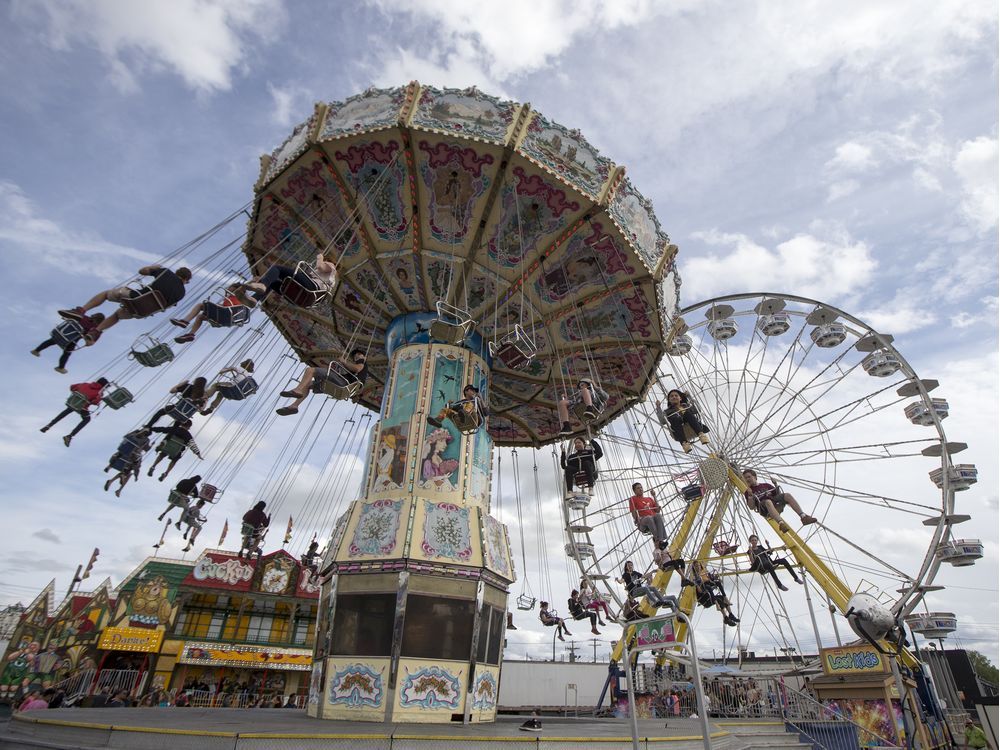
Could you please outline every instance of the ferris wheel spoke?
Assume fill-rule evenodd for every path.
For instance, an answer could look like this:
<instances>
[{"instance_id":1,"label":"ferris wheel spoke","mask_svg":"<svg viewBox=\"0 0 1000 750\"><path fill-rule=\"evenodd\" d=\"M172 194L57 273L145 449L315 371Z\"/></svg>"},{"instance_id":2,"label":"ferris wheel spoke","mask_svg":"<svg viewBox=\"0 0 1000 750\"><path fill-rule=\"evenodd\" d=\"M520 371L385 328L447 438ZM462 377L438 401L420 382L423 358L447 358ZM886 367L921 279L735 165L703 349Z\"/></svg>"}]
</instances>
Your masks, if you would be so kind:
<instances>
[{"instance_id":1,"label":"ferris wheel spoke","mask_svg":"<svg viewBox=\"0 0 1000 750\"><path fill-rule=\"evenodd\" d=\"M875 392L858 398L817 415L810 415L808 419L786 428L781 432L785 433L804 428L817 423L822 424L824 432L829 433L841 427L848 426L860 420L874 415L881 411L897 405L902 402L904 398L898 398L886 403L876 406L872 405L871 399L895 388L899 383L897 382ZM836 420L828 423L827 418L837 414L841 412ZM867 406L869 410L859 413L854 413L863 406Z\"/></svg>"},{"instance_id":2,"label":"ferris wheel spoke","mask_svg":"<svg viewBox=\"0 0 1000 750\"><path fill-rule=\"evenodd\" d=\"M843 500L910 514L925 518L941 509L934 506L915 502L837 485L827 484L807 480L786 474L774 474L784 484L820 494L833 496L838 500Z\"/></svg>"}]
</instances>

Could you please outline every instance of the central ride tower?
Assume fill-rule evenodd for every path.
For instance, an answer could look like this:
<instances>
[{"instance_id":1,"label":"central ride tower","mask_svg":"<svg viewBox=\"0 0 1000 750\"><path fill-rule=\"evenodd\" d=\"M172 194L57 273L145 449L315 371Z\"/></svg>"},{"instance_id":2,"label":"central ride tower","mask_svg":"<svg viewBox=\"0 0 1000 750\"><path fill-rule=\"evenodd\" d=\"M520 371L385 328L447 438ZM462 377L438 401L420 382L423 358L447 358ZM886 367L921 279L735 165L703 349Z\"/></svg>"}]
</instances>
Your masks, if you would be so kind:
<instances>
[{"instance_id":1,"label":"central ride tower","mask_svg":"<svg viewBox=\"0 0 1000 750\"><path fill-rule=\"evenodd\" d=\"M479 334L470 333L458 344L435 343L428 334L437 319L434 313L409 313L393 320L385 332L389 369L379 422L373 428L361 497L338 522L324 565L329 575L322 592L309 714L320 718L383 721L492 721L495 717L501 657L506 626L507 588L514 579L506 528L489 513L493 441L485 426L463 432L442 413L449 402L460 401L465 386L474 384L485 401L489 387L489 354Z\"/></svg>"}]
</instances>

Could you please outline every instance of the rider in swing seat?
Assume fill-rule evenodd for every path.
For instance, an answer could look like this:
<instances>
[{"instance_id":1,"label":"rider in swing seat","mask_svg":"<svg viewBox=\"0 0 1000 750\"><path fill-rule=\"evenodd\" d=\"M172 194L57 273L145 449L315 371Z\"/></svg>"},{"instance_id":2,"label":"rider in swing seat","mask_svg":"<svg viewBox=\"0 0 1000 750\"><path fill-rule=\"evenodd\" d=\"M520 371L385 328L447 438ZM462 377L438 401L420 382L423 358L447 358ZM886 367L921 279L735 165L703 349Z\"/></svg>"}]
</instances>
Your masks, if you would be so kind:
<instances>
[{"instance_id":1,"label":"rider in swing seat","mask_svg":"<svg viewBox=\"0 0 1000 750\"><path fill-rule=\"evenodd\" d=\"M772 557L772 552L769 547L765 547L759 543L757 535L751 535L748 540L749 545L746 553L751 560L750 571L757 572L762 576L770 575L780 591L788 591L788 587L782 584L776 573L776 567L780 565L790 573L794 581L799 584L804 583L797 575L794 569L785 557Z\"/></svg>"},{"instance_id":2,"label":"rider in swing seat","mask_svg":"<svg viewBox=\"0 0 1000 750\"><path fill-rule=\"evenodd\" d=\"M596 440L591 439L588 444L581 436L573 439L573 449L567 457L565 449L561 450L560 465L563 470L567 492L572 492L578 474L584 474L586 484L580 487L594 487L598 476L596 462L603 457L603 450Z\"/></svg>"},{"instance_id":3,"label":"rider in swing seat","mask_svg":"<svg viewBox=\"0 0 1000 750\"><path fill-rule=\"evenodd\" d=\"M778 524L781 531L786 532L790 530L789 526L783 521L780 515L786 506L790 507L800 518L801 524L806 525L816 523L817 519L805 513L794 497L789 493L780 491L774 485L758 481L756 472L751 469L745 469L742 474L743 480L749 486L744 494L749 508L774 521Z\"/></svg>"},{"instance_id":4,"label":"rider in swing seat","mask_svg":"<svg viewBox=\"0 0 1000 750\"><path fill-rule=\"evenodd\" d=\"M54 371L66 375L66 365L72 353L78 349L82 339L84 347L92 346L101 335L97 329L99 325L106 317L101 313L95 313L91 315L81 315L76 322L64 321L58 329L53 330L50 338L44 341L29 352L34 356L39 357L41 351L52 346L58 346L62 352ZM66 336L62 329L66 326L75 327L70 336Z\"/></svg>"},{"instance_id":5,"label":"rider in swing seat","mask_svg":"<svg viewBox=\"0 0 1000 750\"><path fill-rule=\"evenodd\" d=\"M198 484L201 480L200 474L180 480L171 493L171 500L166 510L158 516L158 521L162 521L165 516L175 507L181 508L182 513L188 509L191 499L198 497L199 491ZM178 501L183 500L184 505L178 505Z\"/></svg>"},{"instance_id":6,"label":"rider in swing seat","mask_svg":"<svg viewBox=\"0 0 1000 750\"><path fill-rule=\"evenodd\" d=\"M690 440L695 436L703 445L709 442L707 433L710 429L702 423L698 409L687 394L677 389L672 389L667 394L667 409L665 413L662 408L660 400L656 402L656 412L660 424L667 427L673 439L680 443L685 453L690 452L692 448Z\"/></svg>"},{"instance_id":7,"label":"rider in swing seat","mask_svg":"<svg viewBox=\"0 0 1000 750\"><path fill-rule=\"evenodd\" d=\"M314 393L322 392L324 382L328 380L338 385L349 385L353 383L359 383L363 385L368 375L366 363L367 356L364 350L357 348L350 353L351 362L342 363L344 368L351 374L349 381L338 372L328 369L321 369L310 365L305 368L299 382L293 389L286 390L279 393L282 397L295 399L291 404L277 409L276 413L281 416L292 415L298 413L298 408L309 394L311 388Z\"/></svg>"},{"instance_id":8,"label":"rider in swing seat","mask_svg":"<svg viewBox=\"0 0 1000 750\"><path fill-rule=\"evenodd\" d=\"M488 410L480 396L478 387L469 383L463 389L463 399L447 403L436 416L427 418L427 423L437 428L443 427L443 420L447 418L452 420L463 431L469 430L474 431L483 425L488 415Z\"/></svg>"},{"instance_id":9,"label":"rider in swing seat","mask_svg":"<svg viewBox=\"0 0 1000 750\"><path fill-rule=\"evenodd\" d=\"M126 301L134 299L150 291L157 292L167 308L179 303L185 296L185 285L190 282L192 275L191 270L183 266L174 271L155 264L138 269L141 276L149 276L154 279L148 284L136 290L125 286L100 292L81 307L59 310L59 315L67 319L79 320L89 311L109 301L120 304ZM96 328L95 332L102 332L117 324L122 319L129 319L136 316L123 306L102 321Z\"/></svg>"},{"instance_id":10,"label":"rider in swing seat","mask_svg":"<svg viewBox=\"0 0 1000 750\"><path fill-rule=\"evenodd\" d=\"M90 407L99 405L103 396L103 389L108 385L109 381L102 377L95 382L81 383L70 385L71 400L75 394L78 398L79 405L69 405L46 425L40 428L40 432L45 433L53 426L67 416L75 412L80 416L80 421L63 439L64 444L69 448L72 438L79 433L91 420Z\"/></svg>"}]
</instances>

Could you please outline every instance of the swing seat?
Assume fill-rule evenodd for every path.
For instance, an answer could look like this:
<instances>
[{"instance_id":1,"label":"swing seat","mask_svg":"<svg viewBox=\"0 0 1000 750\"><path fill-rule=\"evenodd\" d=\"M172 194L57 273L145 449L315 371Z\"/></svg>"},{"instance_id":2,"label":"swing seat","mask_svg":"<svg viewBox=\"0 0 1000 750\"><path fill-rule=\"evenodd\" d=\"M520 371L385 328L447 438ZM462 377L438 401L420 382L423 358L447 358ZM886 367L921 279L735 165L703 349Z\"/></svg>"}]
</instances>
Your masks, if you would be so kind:
<instances>
[{"instance_id":1,"label":"swing seat","mask_svg":"<svg viewBox=\"0 0 1000 750\"><path fill-rule=\"evenodd\" d=\"M256 393L259 387L256 381L252 377L248 377L240 380L224 384L219 387L219 391L225 399L239 401L244 399Z\"/></svg>"},{"instance_id":2,"label":"swing seat","mask_svg":"<svg viewBox=\"0 0 1000 750\"><path fill-rule=\"evenodd\" d=\"M161 293L157 290L145 287L142 291L136 290L136 295L121 302L119 307L127 313L129 318L138 319L145 318L162 311L166 310L169 306Z\"/></svg>"},{"instance_id":3,"label":"swing seat","mask_svg":"<svg viewBox=\"0 0 1000 750\"><path fill-rule=\"evenodd\" d=\"M362 384L352 372L339 362L331 362L324 374L314 378L313 390L317 393L322 393L339 400L353 400L361 390Z\"/></svg>"},{"instance_id":4,"label":"swing seat","mask_svg":"<svg viewBox=\"0 0 1000 750\"><path fill-rule=\"evenodd\" d=\"M82 413L88 411L90 403L88 399L80 393L72 391L66 401L66 406L78 412Z\"/></svg>"},{"instance_id":5,"label":"swing seat","mask_svg":"<svg viewBox=\"0 0 1000 750\"><path fill-rule=\"evenodd\" d=\"M216 504L220 498L221 500L221 493L216 486L209 484L202 484L199 493L199 499L204 500L211 504Z\"/></svg>"},{"instance_id":6,"label":"swing seat","mask_svg":"<svg viewBox=\"0 0 1000 750\"><path fill-rule=\"evenodd\" d=\"M198 410L198 406L196 402L187 398L181 398L172 405L167 415L175 421L183 421L192 417Z\"/></svg>"},{"instance_id":7,"label":"swing seat","mask_svg":"<svg viewBox=\"0 0 1000 750\"><path fill-rule=\"evenodd\" d=\"M467 399L449 404L449 419L461 433L466 435L473 434L479 430L483 423L482 416L477 407L475 399Z\"/></svg>"},{"instance_id":8,"label":"swing seat","mask_svg":"<svg viewBox=\"0 0 1000 750\"><path fill-rule=\"evenodd\" d=\"M537 354L537 348L528 337L520 324L515 324L514 330L496 341L490 343L490 353L509 369L520 369L526 366Z\"/></svg>"},{"instance_id":9,"label":"swing seat","mask_svg":"<svg viewBox=\"0 0 1000 750\"><path fill-rule=\"evenodd\" d=\"M437 319L431 324L429 333L431 338L452 345L459 345L472 330L474 323L468 311L439 300L436 304L437 314Z\"/></svg>"},{"instance_id":10,"label":"swing seat","mask_svg":"<svg viewBox=\"0 0 1000 750\"><path fill-rule=\"evenodd\" d=\"M242 304L229 306L206 300L203 304L202 314L207 322L213 327L221 327L225 328L240 327L248 322L250 313L249 308Z\"/></svg>"},{"instance_id":11,"label":"swing seat","mask_svg":"<svg viewBox=\"0 0 1000 750\"><path fill-rule=\"evenodd\" d=\"M76 320L66 320L51 331L51 337L60 348L65 349L75 346L78 341L83 338L84 332L83 328L80 322Z\"/></svg>"},{"instance_id":12,"label":"swing seat","mask_svg":"<svg viewBox=\"0 0 1000 750\"><path fill-rule=\"evenodd\" d=\"M127 389L123 387L116 387L103 397L103 402L110 408L114 410L120 409L133 401L135 396Z\"/></svg>"},{"instance_id":13,"label":"swing seat","mask_svg":"<svg viewBox=\"0 0 1000 750\"><path fill-rule=\"evenodd\" d=\"M575 486L581 489L591 489L594 485L588 475L585 471L579 471L574 474L574 482Z\"/></svg>"},{"instance_id":14,"label":"swing seat","mask_svg":"<svg viewBox=\"0 0 1000 750\"><path fill-rule=\"evenodd\" d=\"M278 290L279 295L291 304L303 308L312 308L320 304L332 291L332 287L319 278L312 267L304 261L300 261L296 266L293 274L282 280Z\"/></svg>"},{"instance_id":15,"label":"swing seat","mask_svg":"<svg viewBox=\"0 0 1000 750\"><path fill-rule=\"evenodd\" d=\"M125 472L130 470L139 462L139 457L137 456L133 458L127 455L120 455L116 453L109 461L109 467L117 472Z\"/></svg>"},{"instance_id":16,"label":"swing seat","mask_svg":"<svg viewBox=\"0 0 1000 750\"><path fill-rule=\"evenodd\" d=\"M255 527L250 524L246 523L241 523L241 535L244 540L248 540L255 535L256 530Z\"/></svg>"},{"instance_id":17,"label":"swing seat","mask_svg":"<svg viewBox=\"0 0 1000 750\"><path fill-rule=\"evenodd\" d=\"M682 495L687 503L701 498L703 495L702 487L698 484L693 484L685 487L681 490Z\"/></svg>"},{"instance_id":18,"label":"swing seat","mask_svg":"<svg viewBox=\"0 0 1000 750\"><path fill-rule=\"evenodd\" d=\"M172 489L168 497L168 502L171 507L183 508L186 509L189 505L190 500L188 495L183 494L175 489Z\"/></svg>"},{"instance_id":19,"label":"swing seat","mask_svg":"<svg viewBox=\"0 0 1000 750\"><path fill-rule=\"evenodd\" d=\"M157 445L156 451L161 454L172 460L179 458L186 448L186 442L175 436L170 436Z\"/></svg>"},{"instance_id":20,"label":"swing seat","mask_svg":"<svg viewBox=\"0 0 1000 750\"><path fill-rule=\"evenodd\" d=\"M730 555L738 551L737 546L731 542L727 541L715 541L712 546L713 550L720 556Z\"/></svg>"},{"instance_id":21,"label":"swing seat","mask_svg":"<svg viewBox=\"0 0 1000 750\"><path fill-rule=\"evenodd\" d=\"M516 599L516 605L518 610L523 611L532 611L536 603L536 598L525 594L521 594Z\"/></svg>"},{"instance_id":22,"label":"swing seat","mask_svg":"<svg viewBox=\"0 0 1000 750\"><path fill-rule=\"evenodd\" d=\"M148 367L156 367L174 360L174 355L168 344L159 341L144 333L133 344L128 356L139 364Z\"/></svg>"},{"instance_id":23,"label":"swing seat","mask_svg":"<svg viewBox=\"0 0 1000 750\"><path fill-rule=\"evenodd\" d=\"M603 404L599 402L597 398L593 398L593 406L588 408L582 399L571 401L571 411L576 418L583 423L586 423L600 415L603 410ZM588 410L591 412L589 415Z\"/></svg>"}]
</instances>

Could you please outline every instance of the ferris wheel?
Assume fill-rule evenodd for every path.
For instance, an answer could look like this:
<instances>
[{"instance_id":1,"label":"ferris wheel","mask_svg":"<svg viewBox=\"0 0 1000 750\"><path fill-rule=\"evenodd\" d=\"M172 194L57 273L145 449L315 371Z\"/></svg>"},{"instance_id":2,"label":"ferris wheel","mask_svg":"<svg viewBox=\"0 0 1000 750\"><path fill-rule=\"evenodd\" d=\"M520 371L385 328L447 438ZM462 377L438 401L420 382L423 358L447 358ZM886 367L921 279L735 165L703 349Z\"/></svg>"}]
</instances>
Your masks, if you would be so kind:
<instances>
[{"instance_id":1,"label":"ferris wheel","mask_svg":"<svg viewBox=\"0 0 1000 750\"><path fill-rule=\"evenodd\" d=\"M845 615L861 596L898 620L909 615L931 589L940 564L968 565L980 555L973 540L953 539L952 526L969 517L955 513L955 494L977 481L975 467L952 459L967 446L947 440L942 423L948 415L948 403L934 392L939 383L919 377L893 344L893 340L849 313L815 300L786 294L754 293L709 299L681 310L668 341L668 357L644 403L603 433L606 458L594 496L568 495L564 502L567 550L587 579L604 583L608 594L621 604L624 592L612 582L626 559L647 567L652 554L649 539L636 530L625 500L635 479L656 491L674 557L699 561L723 576L731 600L747 612L739 626L746 638L756 630L790 643L795 637L788 612L803 600L797 586L784 594L762 576L748 573L747 539L753 534L808 574L805 589L823 607ZM687 446L672 440L654 408L673 388L688 394L708 428L706 445L693 438ZM749 508L741 475L746 468L798 502L805 525L786 507L780 524ZM662 587L669 585L672 570L653 578ZM701 612L701 621L711 626L714 619Z\"/></svg>"}]
</instances>

